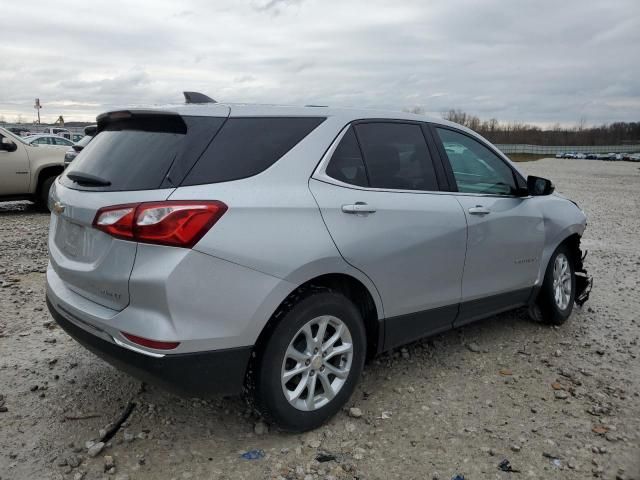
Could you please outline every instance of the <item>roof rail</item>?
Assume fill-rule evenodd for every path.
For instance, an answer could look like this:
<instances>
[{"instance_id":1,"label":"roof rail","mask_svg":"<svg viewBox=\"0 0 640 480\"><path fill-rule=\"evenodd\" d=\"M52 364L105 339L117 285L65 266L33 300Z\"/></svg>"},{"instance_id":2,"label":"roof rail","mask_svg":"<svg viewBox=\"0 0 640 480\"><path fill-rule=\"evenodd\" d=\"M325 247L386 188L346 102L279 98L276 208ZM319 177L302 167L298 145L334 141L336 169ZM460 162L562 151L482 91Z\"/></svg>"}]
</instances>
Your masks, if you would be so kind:
<instances>
[{"instance_id":1,"label":"roof rail","mask_svg":"<svg viewBox=\"0 0 640 480\"><path fill-rule=\"evenodd\" d=\"M190 92L184 91L183 94L185 98L185 103L190 104L213 103L217 103L215 100L206 95L199 92Z\"/></svg>"}]
</instances>

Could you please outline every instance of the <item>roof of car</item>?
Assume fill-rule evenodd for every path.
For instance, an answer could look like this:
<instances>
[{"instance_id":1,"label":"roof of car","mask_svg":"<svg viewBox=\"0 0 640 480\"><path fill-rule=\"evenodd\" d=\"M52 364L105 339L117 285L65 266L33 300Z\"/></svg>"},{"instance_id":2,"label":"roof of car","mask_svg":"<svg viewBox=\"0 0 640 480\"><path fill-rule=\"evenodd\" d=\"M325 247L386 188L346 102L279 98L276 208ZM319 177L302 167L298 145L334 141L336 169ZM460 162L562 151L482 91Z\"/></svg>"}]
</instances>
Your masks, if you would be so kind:
<instances>
[{"instance_id":1,"label":"roof of car","mask_svg":"<svg viewBox=\"0 0 640 480\"><path fill-rule=\"evenodd\" d=\"M325 106L299 106L268 104L220 103L208 103L206 104L182 104L162 106L158 109L175 111L183 115L218 115L229 107L232 116L342 116L352 118L388 118L438 122L442 120L405 112L373 109L340 108Z\"/></svg>"},{"instance_id":2,"label":"roof of car","mask_svg":"<svg viewBox=\"0 0 640 480\"><path fill-rule=\"evenodd\" d=\"M185 116L218 116L245 117L275 117L279 116L300 117L310 116L333 117L339 117L347 123L353 121L363 119L382 119L405 120L427 122L458 128L478 137L476 133L465 127L440 118L400 111L358 108L345 108L322 106L295 106L271 104L219 103L202 103L200 104L172 104L144 107L145 111L154 110L173 112ZM138 107L129 109L133 111L138 110Z\"/></svg>"}]
</instances>

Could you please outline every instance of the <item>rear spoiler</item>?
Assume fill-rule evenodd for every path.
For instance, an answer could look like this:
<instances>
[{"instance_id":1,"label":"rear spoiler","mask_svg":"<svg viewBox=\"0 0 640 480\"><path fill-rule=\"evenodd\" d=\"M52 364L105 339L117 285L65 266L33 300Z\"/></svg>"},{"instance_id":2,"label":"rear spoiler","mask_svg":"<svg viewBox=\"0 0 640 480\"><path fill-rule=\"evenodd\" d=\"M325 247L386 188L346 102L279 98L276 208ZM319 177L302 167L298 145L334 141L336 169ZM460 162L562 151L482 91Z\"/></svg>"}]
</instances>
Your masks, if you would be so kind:
<instances>
[{"instance_id":1,"label":"rear spoiler","mask_svg":"<svg viewBox=\"0 0 640 480\"><path fill-rule=\"evenodd\" d=\"M122 110L103 113L97 117L97 125L96 134L105 130L113 131L124 130L130 130L187 134L187 127L182 117L176 112L157 110Z\"/></svg>"}]
</instances>

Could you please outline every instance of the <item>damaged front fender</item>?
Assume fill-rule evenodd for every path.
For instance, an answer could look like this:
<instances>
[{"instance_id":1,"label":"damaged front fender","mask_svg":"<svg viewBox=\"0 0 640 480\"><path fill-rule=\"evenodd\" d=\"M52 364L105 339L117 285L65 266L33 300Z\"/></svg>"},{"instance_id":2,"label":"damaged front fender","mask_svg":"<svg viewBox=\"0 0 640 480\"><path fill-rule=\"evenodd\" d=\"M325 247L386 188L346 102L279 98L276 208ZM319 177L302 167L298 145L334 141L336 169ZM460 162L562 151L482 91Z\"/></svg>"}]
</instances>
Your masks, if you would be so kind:
<instances>
[{"instance_id":1,"label":"damaged front fender","mask_svg":"<svg viewBox=\"0 0 640 480\"><path fill-rule=\"evenodd\" d=\"M588 252L582 253L578 246L578 259L575 265L575 287L576 285L575 303L579 306L581 306L588 301L593 284L593 277L589 275L584 266L584 260L586 257Z\"/></svg>"}]
</instances>

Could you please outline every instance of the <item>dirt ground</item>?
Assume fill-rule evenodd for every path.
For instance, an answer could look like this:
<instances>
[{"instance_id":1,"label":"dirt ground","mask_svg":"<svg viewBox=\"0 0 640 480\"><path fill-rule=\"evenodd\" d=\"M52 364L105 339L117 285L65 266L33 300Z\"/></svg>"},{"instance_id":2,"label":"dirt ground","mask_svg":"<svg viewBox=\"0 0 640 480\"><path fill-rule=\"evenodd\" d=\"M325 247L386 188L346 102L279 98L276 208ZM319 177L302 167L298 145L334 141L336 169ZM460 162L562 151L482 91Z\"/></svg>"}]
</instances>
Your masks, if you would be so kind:
<instances>
[{"instance_id":1,"label":"dirt ground","mask_svg":"<svg viewBox=\"0 0 640 480\"><path fill-rule=\"evenodd\" d=\"M182 399L132 379L86 351L53 324L44 304L44 279L48 217L25 203L0 204L0 396L0 479L200 479L204 478L371 479L450 479L458 473L468 479L562 478L640 479L640 214L640 167L633 163L547 159L518 165L526 172L551 178L562 193L577 201L590 218L582 247L590 251L585 264L596 280L590 302L559 329L534 323L521 311L504 314L406 347L371 361L347 408L322 428L300 436L267 429L238 398ZM89 455L87 442L99 441L101 430L118 419L130 400L136 403L133 413L111 441L94 458ZM264 458L246 460L240 454L255 449L264 451ZM506 458L515 472L502 472L497 465ZM363 415L351 417L348 407L358 407Z\"/></svg>"}]
</instances>

